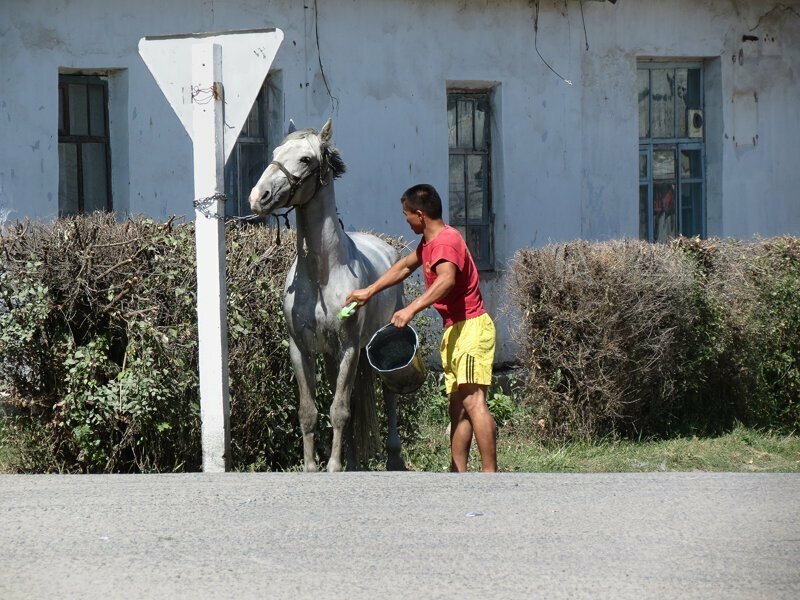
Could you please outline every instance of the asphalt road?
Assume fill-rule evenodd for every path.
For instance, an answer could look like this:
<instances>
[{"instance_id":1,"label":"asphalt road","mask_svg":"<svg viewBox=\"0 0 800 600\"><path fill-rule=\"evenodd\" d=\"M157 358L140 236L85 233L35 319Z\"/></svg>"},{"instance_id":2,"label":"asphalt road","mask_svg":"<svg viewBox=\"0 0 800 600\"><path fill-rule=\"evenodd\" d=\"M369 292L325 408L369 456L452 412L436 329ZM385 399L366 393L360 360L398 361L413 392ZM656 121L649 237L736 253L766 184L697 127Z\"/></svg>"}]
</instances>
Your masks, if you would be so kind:
<instances>
[{"instance_id":1,"label":"asphalt road","mask_svg":"<svg viewBox=\"0 0 800 600\"><path fill-rule=\"evenodd\" d=\"M673 473L635 474L486 474L381 473L303 474L264 474L97 476L0 476L0 598L370 598L800 598L800 475Z\"/></svg>"}]
</instances>

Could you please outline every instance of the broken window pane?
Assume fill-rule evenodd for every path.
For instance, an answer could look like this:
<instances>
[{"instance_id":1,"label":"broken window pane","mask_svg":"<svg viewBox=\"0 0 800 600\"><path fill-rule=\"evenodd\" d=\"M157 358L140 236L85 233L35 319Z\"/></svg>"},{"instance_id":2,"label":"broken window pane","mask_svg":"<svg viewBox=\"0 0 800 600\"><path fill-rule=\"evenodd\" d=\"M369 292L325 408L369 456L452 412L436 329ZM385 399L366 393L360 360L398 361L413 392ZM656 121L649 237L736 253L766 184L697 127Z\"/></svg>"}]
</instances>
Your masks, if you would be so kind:
<instances>
[{"instance_id":1,"label":"broken window pane","mask_svg":"<svg viewBox=\"0 0 800 600\"><path fill-rule=\"evenodd\" d=\"M649 70L639 69L637 73L638 101L639 113L639 137L649 137L649 117L650 95Z\"/></svg>"},{"instance_id":2,"label":"broken window pane","mask_svg":"<svg viewBox=\"0 0 800 600\"><path fill-rule=\"evenodd\" d=\"M701 154L700 150L682 150L680 162L681 175L681 179L702 178L702 173Z\"/></svg>"},{"instance_id":3,"label":"broken window pane","mask_svg":"<svg viewBox=\"0 0 800 600\"><path fill-rule=\"evenodd\" d=\"M640 185L639 190L639 238L646 241L648 237L647 221L648 215L647 209L648 199L648 185Z\"/></svg>"},{"instance_id":4,"label":"broken window pane","mask_svg":"<svg viewBox=\"0 0 800 600\"><path fill-rule=\"evenodd\" d=\"M681 234L687 237L699 236L702 235L702 183L690 183L681 185Z\"/></svg>"},{"instance_id":5,"label":"broken window pane","mask_svg":"<svg viewBox=\"0 0 800 600\"><path fill-rule=\"evenodd\" d=\"M674 124L675 120L674 91L674 69L652 69L652 138L672 138L675 134Z\"/></svg>"},{"instance_id":6,"label":"broken window pane","mask_svg":"<svg viewBox=\"0 0 800 600\"><path fill-rule=\"evenodd\" d=\"M459 99L457 103L458 131L457 147L472 149L474 141L473 101L469 100Z\"/></svg>"},{"instance_id":7,"label":"broken window pane","mask_svg":"<svg viewBox=\"0 0 800 600\"><path fill-rule=\"evenodd\" d=\"M456 103L453 99L448 99L447 121L448 127L448 146L451 148L457 147L457 118Z\"/></svg>"},{"instance_id":8,"label":"broken window pane","mask_svg":"<svg viewBox=\"0 0 800 600\"><path fill-rule=\"evenodd\" d=\"M653 229L654 241L659 242L664 242L676 237L676 208L675 187L673 183L654 183L653 190Z\"/></svg>"},{"instance_id":9,"label":"broken window pane","mask_svg":"<svg viewBox=\"0 0 800 600\"><path fill-rule=\"evenodd\" d=\"M487 128L489 123L488 114L488 103L485 98L481 101L477 102L475 108L475 148L478 150L488 150L488 135Z\"/></svg>"}]
</instances>

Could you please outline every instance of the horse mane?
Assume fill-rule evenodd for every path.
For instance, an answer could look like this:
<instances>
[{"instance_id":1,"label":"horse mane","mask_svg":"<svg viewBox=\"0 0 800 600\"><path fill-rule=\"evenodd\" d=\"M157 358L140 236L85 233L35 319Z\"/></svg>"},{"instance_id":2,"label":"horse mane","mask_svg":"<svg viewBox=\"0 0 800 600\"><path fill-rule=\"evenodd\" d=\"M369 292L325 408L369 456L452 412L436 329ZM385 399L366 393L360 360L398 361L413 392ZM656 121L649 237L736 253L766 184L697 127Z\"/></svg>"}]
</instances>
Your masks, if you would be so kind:
<instances>
[{"instance_id":1,"label":"horse mane","mask_svg":"<svg viewBox=\"0 0 800 600\"><path fill-rule=\"evenodd\" d=\"M346 172L346 166L338 149L333 144L320 141L320 149L324 163L326 161L334 179L338 178ZM313 129L309 128L295 131L286 136L285 141L296 139L303 139L311 135L319 136L319 132Z\"/></svg>"}]
</instances>

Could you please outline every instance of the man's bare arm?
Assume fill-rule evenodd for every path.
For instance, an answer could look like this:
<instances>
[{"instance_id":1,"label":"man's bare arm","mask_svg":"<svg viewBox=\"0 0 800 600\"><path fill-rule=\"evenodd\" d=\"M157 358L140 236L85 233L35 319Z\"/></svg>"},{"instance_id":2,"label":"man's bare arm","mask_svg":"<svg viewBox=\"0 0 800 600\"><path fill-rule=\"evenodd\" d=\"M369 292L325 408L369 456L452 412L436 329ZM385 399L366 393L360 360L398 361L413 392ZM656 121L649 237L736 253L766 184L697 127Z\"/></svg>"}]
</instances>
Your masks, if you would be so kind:
<instances>
[{"instance_id":1,"label":"man's bare arm","mask_svg":"<svg viewBox=\"0 0 800 600\"><path fill-rule=\"evenodd\" d=\"M449 294L455 285L455 281L457 272L457 267L451 262L443 261L434 266L437 276L433 284L428 288L426 292L417 298L404 308L396 312L393 316L391 322L397 327L405 327L413 318L418 313L444 298Z\"/></svg>"},{"instance_id":2,"label":"man's bare arm","mask_svg":"<svg viewBox=\"0 0 800 600\"><path fill-rule=\"evenodd\" d=\"M345 301L345 305L349 304L354 301L360 306L364 304L373 296L383 290L402 282L416 270L421 264L418 256L416 252L413 252L400 259L376 281L366 288L355 290L350 293Z\"/></svg>"}]
</instances>

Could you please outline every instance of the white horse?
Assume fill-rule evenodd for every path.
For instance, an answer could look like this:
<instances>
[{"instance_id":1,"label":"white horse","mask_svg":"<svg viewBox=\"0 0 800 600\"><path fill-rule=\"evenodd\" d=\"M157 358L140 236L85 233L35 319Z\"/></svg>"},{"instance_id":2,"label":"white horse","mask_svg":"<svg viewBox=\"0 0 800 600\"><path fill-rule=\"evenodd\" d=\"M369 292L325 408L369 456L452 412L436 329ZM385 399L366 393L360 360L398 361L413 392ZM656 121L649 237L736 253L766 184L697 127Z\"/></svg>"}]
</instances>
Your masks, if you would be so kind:
<instances>
[{"instance_id":1,"label":"white horse","mask_svg":"<svg viewBox=\"0 0 800 600\"><path fill-rule=\"evenodd\" d=\"M334 392L330 413L333 435L328 472L342 470L342 440L351 412L351 394L354 415L371 410L374 419L374 376L362 351L375 331L390 321L394 312L403 306L402 285L385 290L347 319L340 320L337 316L349 292L370 285L397 260L397 253L388 243L370 234L344 232L337 214L333 181L346 170L339 153L331 144L332 126L330 118L318 133L311 129L290 132L273 154L273 158L249 196L251 209L257 214L268 215L281 208L296 208L297 258L288 273L284 291L284 311L290 338L290 355L299 390L299 417L303 439L305 471L317 471L314 438L318 414L315 402L315 355L323 354L326 374ZM383 392L388 419L387 468L397 470L404 469L397 426L397 395L385 388ZM352 422L348 428L351 441L360 436L362 446L369 426L353 432ZM352 442L348 447L348 461L356 459Z\"/></svg>"}]
</instances>

